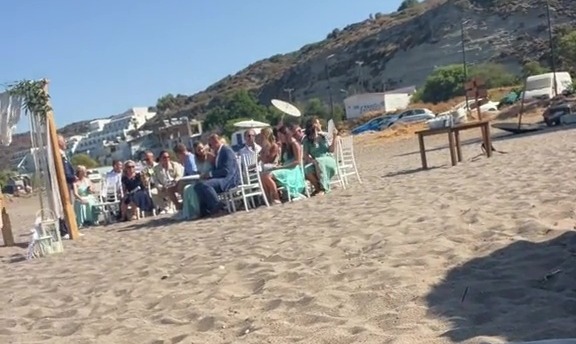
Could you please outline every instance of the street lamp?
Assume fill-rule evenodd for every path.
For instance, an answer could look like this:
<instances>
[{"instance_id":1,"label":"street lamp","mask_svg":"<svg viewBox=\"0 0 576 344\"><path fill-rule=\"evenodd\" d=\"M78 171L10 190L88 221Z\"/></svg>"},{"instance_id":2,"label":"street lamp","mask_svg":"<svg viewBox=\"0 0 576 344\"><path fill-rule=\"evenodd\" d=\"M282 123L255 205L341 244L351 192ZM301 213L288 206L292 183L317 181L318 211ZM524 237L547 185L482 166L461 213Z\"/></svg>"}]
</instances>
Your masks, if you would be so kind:
<instances>
[{"instance_id":1,"label":"street lamp","mask_svg":"<svg viewBox=\"0 0 576 344\"><path fill-rule=\"evenodd\" d=\"M556 97L558 94L558 88L556 76L555 50L554 47L552 27L551 23L550 4L549 0L546 0L546 11L548 31L549 36L550 54L550 61L551 67L553 74L554 89L555 95Z\"/></svg>"},{"instance_id":2,"label":"street lamp","mask_svg":"<svg viewBox=\"0 0 576 344\"><path fill-rule=\"evenodd\" d=\"M328 64L330 59L331 59L336 55L334 54L330 54L330 55L326 57L325 64L325 72L328 84L329 97L330 107L330 114L333 116L334 105L332 91L332 87L330 75L329 68Z\"/></svg>"}]
</instances>

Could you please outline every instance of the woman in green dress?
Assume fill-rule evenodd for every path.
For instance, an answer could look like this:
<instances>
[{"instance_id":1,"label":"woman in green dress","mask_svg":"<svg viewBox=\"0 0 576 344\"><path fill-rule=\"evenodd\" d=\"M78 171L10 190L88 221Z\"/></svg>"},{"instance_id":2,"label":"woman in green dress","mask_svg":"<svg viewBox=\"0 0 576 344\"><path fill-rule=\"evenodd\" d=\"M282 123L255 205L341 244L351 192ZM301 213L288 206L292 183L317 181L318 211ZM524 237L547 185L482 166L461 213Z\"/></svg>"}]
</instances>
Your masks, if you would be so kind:
<instances>
[{"instance_id":1,"label":"woman in green dress","mask_svg":"<svg viewBox=\"0 0 576 344\"><path fill-rule=\"evenodd\" d=\"M85 166L79 165L76 172L77 180L73 185L74 207L75 214L78 227L82 227L95 224L97 219L96 209L95 205L98 203L98 199L94 196L92 183L87 176L87 170Z\"/></svg>"},{"instance_id":2,"label":"woman in green dress","mask_svg":"<svg viewBox=\"0 0 576 344\"><path fill-rule=\"evenodd\" d=\"M265 192L272 204L277 204L281 203L278 191L278 186L286 189L292 199L299 199L304 198L303 193L306 187L306 181L304 177L304 173L301 167L303 157L302 152L302 148L299 142L295 139L293 130L296 126L288 124L279 128L277 132L278 138L282 146L280 150L281 154L281 165L271 168L262 173L262 181Z\"/></svg>"},{"instance_id":3,"label":"woman in green dress","mask_svg":"<svg viewBox=\"0 0 576 344\"><path fill-rule=\"evenodd\" d=\"M198 196L194 189L193 184L186 186L182 195L183 203L182 215L183 219L190 220L196 219L200 217L200 206ZM199 142L195 142L193 146L193 151L198 172L200 175L205 174L212 170L215 162L215 157L203 143Z\"/></svg>"},{"instance_id":4,"label":"woman in green dress","mask_svg":"<svg viewBox=\"0 0 576 344\"><path fill-rule=\"evenodd\" d=\"M305 135L303 142L304 157L306 162L306 179L311 182L314 188L313 195L322 194L330 191L330 182L337 172L337 163L333 154L335 150L337 142L337 130L333 134L333 141L329 143L327 137L321 133L321 126L318 118L312 118L306 122Z\"/></svg>"}]
</instances>

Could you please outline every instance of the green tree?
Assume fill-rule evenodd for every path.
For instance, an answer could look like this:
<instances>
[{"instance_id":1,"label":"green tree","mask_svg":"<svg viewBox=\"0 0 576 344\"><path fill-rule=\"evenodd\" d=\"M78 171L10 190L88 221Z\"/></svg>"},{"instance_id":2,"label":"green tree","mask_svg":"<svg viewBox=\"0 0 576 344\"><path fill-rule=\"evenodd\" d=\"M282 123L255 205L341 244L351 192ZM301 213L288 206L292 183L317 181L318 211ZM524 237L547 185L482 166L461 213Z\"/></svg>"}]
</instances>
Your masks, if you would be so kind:
<instances>
[{"instance_id":1,"label":"green tree","mask_svg":"<svg viewBox=\"0 0 576 344\"><path fill-rule=\"evenodd\" d=\"M172 107L175 103L175 99L174 95L170 94L168 94L158 99L156 105L156 109L160 112L164 112Z\"/></svg>"},{"instance_id":2,"label":"green tree","mask_svg":"<svg viewBox=\"0 0 576 344\"><path fill-rule=\"evenodd\" d=\"M436 69L432 74L428 76L424 84L417 97L421 101L435 103L445 101L455 96L463 94L463 87L465 76L463 65L451 65Z\"/></svg>"},{"instance_id":3,"label":"green tree","mask_svg":"<svg viewBox=\"0 0 576 344\"><path fill-rule=\"evenodd\" d=\"M320 118L325 119L330 116L329 108L323 101L318 98L313 98L308 100L304 106L303 115L307 117L316 116Z\"/></svg>"},{"instance_id":4,"label":"green tree","mask_svg":"<svg viewBox=\"0 0 576 344\"><path fill-rule=\"evenodd\" d=\"M576 67L576 30L574 30L562 36L559 41L559 54L562 59L568 67L569 66L573 71Z\"/></svg>"},{"instance_id":5,"label":"green tree","mask_svg":"<svg viewBox=\"0 0 576 344\"><path fill-rule=\"evenodd\" d=\"M257 99L249 92L244 90L239 90L228 97L219 105L208 111L204 123L205 127L209 130L215 130L219 131L224 135L229 136L236 130L232 123L244 120L249 120L262 121L267 123L276 124L281 116L277 111L272 111L267 107L259 104Z\"/></svg>"},{"instance_id":6,"label":"green tree","mask_svg":"<svg viewBox=\"0 0 576 344\"><path fill-rule=\"evenodd\" d=\"M398 9L396 10L399 12L400 12L413 7L419 4L420 2L417 0L403 0Z\"/></svg>"},{"instance_id":7,"label":"green tree","mask_svg":"<svg viewBox=\"0 0 576 344\"><path fill-rule=\"evenodd\" d=\"M414 101L419 101L436 103L448 100L456 96L460 96L464 94L465 75L463 65L450 65L436 69L426 80L424 85L413 98ZM487 88L511 86L516 84L517 78L506 70L503 65L493 64L481 64L468 69L469 80L476 77L480 78L484 80Z\"/></svg>"},{"instance_id":8,"label":"green tree","mask_svg":"<svg viewBox=\"0 0 576 344\"><path fill-rule=\"evenodd\" d=\"M474 78L476 77L484 80L487 88L492 88L512 86L517 84L517 77L513 74L507 71L504 65L491 63L477 65L470 68L470 78Z\"/></svg>"},{"instance_id":9,"label":"green tree","mask_svg":"<svg viewBox=\"0 0 576 344\"><path fill-rule=\"evenodd\" d=\"M522 70L522 78L524 79L528 77L529 76L537 75L546 73L550 71L548 68L542 66L539 62L535 61L528 61L523 65Z\"/></svg>"},{"instance_id":10,"label":"green tree","mask_svg":"<svg viewBox=\"0 0 576 344\"><path fill-rule=\"evenodd\" d=\"M16 173L12 171L8 170L1 170L0 173L0 189L1 189L5 186L6 186L10 178L16 176Z\"/></svg>"},{"instance_id":11,"label":"green tree","mask_svg":"<svg viewBox=\"0 0 576 344\"><path fill-rule=\"evenodd\" d=\"M94 168L99 166L98 162L90 157L89 155L85 154L76 154L70 158L70 162L71 162L73 166L77 166L82 165L86 167L87 168Z\"/></svg>"}]
</instances>

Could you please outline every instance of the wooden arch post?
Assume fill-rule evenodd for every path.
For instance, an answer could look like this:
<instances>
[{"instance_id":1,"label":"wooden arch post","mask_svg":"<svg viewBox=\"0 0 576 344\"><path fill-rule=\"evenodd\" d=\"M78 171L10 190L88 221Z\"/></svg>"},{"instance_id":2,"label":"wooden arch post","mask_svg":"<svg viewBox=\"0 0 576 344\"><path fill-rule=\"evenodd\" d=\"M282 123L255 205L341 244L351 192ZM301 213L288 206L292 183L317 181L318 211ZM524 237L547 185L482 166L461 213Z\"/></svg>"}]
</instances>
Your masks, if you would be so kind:
<instances>
[{"instance_id":1,"label":"wooden arch post","mask_svg":"<svg viewBox=\"0 0 576 344\"><path fill-rule=\"evenodd\" d=\"M79 234L74 211L70 198L70 190L66 181L63 162L61 158L61 154L58 142L58 136L54 118L54 114L50 103L50 109L46 115L46 121L49 139L51 144L51 152L54 159L56 173L56 177L61 200L65 221L67 225L69 237L73 240L78 238ZM48 80L44 80L44 90L48 95L48 86L49 82Z\"/></svg>"}]
</instances>

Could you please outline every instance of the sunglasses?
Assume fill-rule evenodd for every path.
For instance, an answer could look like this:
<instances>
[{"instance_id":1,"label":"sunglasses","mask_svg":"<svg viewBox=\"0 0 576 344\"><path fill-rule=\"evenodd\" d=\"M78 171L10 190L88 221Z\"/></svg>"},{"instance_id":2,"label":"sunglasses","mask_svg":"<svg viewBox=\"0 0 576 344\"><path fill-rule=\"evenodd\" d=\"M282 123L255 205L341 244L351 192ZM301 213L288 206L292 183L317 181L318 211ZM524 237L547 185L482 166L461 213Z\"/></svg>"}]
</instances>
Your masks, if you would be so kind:
<instances>
[{"instance_id":1,"label":"sunglasses","mask_svg":"<svg viewBox=\"0 0 576 344\"><path fill-rule=\"evenodd\" d=\"M165 155L161 157L163 158L161 159L167 159L171 158L167 155Z\"/></svg>"},{"instance_id":2,"label":"sunglasses","mask_svg":"<svg viewBox=\"0 0 576 344\"><path fill-rule=\"evenodd\" d=\"M128 165L130 166L126 166L126 168L135 168L135 166L133 165Z\"/></svg>"}]
</instances>

